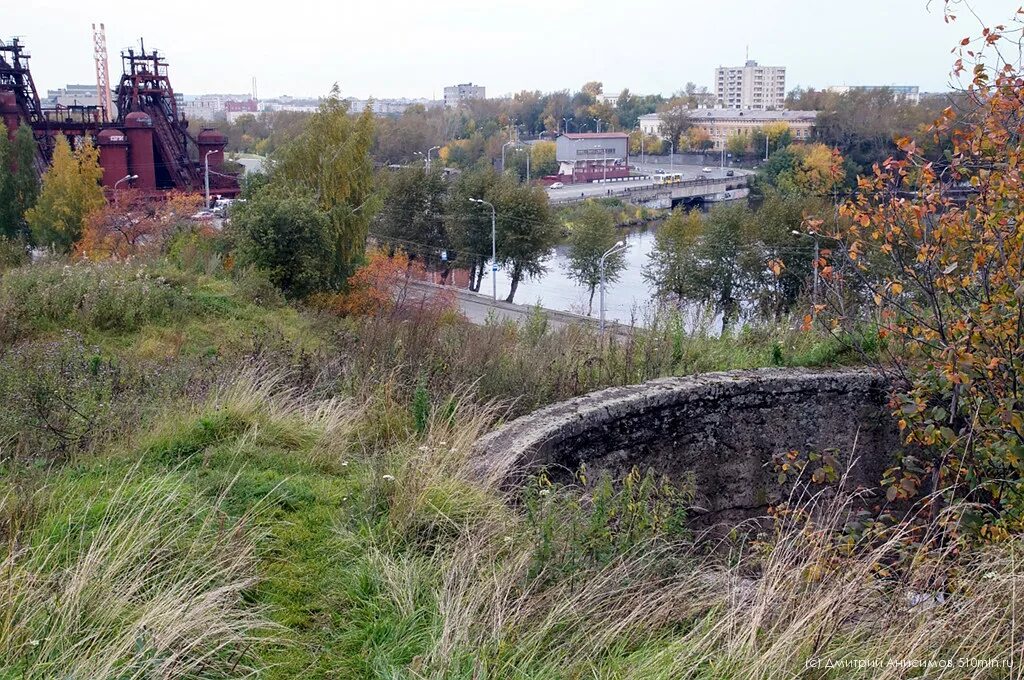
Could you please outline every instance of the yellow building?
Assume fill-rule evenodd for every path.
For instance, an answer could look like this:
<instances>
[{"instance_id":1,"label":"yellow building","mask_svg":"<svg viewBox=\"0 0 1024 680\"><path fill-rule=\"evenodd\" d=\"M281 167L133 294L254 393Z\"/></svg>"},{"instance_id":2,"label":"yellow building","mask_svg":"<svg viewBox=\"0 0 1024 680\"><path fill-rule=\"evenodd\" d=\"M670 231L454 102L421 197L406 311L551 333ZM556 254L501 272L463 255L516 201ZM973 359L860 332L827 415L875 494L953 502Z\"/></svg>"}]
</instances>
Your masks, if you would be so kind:
<instances>
[{"instance_id":1,"label":"yellow building","mask_svg":"<svg viewBox=\"0 0 1024 680\"><path fill-rule=\"evenodd\" d=\"M818 111L798 111L778 110L770 111L743 109L715 109L695 109L688 111L691 126L702 128L706 131L713 143L716 150L722 149L729 138L737 134L750 135L754 130L783 124L787 125L794 141L808 141L813 133ZM655 113L639 117L640 128L645 134L656 135L664 139L661 129L661 116Z\"/></svg>"}]
</instances>

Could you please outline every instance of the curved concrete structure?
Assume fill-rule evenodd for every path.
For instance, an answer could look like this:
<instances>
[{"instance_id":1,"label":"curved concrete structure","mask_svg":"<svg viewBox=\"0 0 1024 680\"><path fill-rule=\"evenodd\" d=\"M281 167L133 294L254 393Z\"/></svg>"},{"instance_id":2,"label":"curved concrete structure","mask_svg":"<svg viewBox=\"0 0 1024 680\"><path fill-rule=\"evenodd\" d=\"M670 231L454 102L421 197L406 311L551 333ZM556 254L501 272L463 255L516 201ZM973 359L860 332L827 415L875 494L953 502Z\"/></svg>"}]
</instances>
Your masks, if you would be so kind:
<instances>
[{"instance_id":1,"label":"curved concrete structure","mask_svg":"<svg viewBox=\"0 0 1024 680\"><path fill-rule=\"evenodd\" d=\"M605 389L547 407L511 422L478 441L473 465L480 476L497 479L508 487L544 466L553 478L564 480L584 462L589 470L607 471L619 478L634 466L649 468L676 480L694 479L697 494L695 505L708 513L708 519L750 516L781 500L786 488L779 484L773 457L791 451L829 453L840 462L840 476L848 465L847 488L874 488L899 445L896 427L887 410L887 383L878 374L865 370L764 369L660 379L640 385Z\"/></svg>"}]
</instances>

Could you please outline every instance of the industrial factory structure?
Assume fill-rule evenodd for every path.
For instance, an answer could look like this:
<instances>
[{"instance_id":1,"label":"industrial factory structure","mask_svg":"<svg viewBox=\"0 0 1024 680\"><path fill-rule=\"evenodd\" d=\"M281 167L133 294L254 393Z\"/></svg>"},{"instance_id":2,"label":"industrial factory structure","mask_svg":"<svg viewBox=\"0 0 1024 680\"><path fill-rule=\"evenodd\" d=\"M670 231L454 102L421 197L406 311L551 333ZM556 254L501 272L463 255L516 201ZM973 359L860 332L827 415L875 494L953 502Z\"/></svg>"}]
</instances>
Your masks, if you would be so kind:
<instances>
[{"instance_id":1,"label":"industrial factory structure","mask_svg":"<svg viewBox=\"0 0 1024 680\"><path fill-rule=\"evenodd\" d=\"M119 181L154 196L169 190L192 192L202 191L208 180L210 192L230 197L239 193L238 177L224 169L225 136L217 130L204 129L194 136L188 129L188 121L180 111L169 77L167 63L157 51L147 52L142 44L137 54L132 48L121 54L123 73L111 96L111 88L106 85L106 64L105 41L97 39L97 105L42 105L29 68L29 55L18 39L0 43L0 116L11 138L22 123L31 128L38 146L38 168L42 171L50 163L58 136L64 136L74 148L88 138L98 147L104 186L112 190Z\"/></svg>"}]
</instances>

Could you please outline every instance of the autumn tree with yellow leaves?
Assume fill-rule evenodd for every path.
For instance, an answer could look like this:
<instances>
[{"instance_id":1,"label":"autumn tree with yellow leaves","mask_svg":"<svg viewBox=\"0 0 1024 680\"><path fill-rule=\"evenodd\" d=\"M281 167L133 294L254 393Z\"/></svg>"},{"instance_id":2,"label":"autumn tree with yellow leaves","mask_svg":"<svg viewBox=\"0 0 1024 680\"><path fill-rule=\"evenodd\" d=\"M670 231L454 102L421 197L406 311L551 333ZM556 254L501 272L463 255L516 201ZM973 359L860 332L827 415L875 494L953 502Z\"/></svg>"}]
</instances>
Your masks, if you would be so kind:
<instances>
[{"instance_id":1,"label":"autumn tree with yellow leaves","mask_svg":"<svg viewBox=\"0 0 1024 680\"><path fill-rule=\"evenodd\" d=\"M838 219L812 222L810 228L828 231L829 245L821 273L828 294L818 311L833 330L855 335L870 327L867 339L881 348L882 366L896 384L892 406L909 453L887 475L889 500L929 494L933 519L953 498L975 501L975 509L956 518L983 536L996 539L1024 528L1024 194L1024 78L1014 58L1002 59L1001 50L1016 49L1024 24L1020 11L1012 25L985 28L979 38L965 38L954 71L968 74L967 111L946 109L932 127L932 135L952 140L943 162L932 162L910 138L897 140L902 155L875 166L872 175L860 178L856 195L842 206ZM984 64L986 54L996 54L996 67Z\"/></svg>"},{"instance_id":2,"label":"autumn tree with yellow leaves","mask_svg":"<svg viewBox=\"0 0 1024 680\"><path fill-rule=\"evenodd\" d=\"M76 241L81 237L87 216L105 205L105 200L101 186L102 170L99 164L98 150L87 140L73 151L64 136L58 136L51 166L43 176L41 189L36 204L25 212L25 216L35 243L42 246L51 246L59 252L68 252Z\"/></svg>"}]
</instances>

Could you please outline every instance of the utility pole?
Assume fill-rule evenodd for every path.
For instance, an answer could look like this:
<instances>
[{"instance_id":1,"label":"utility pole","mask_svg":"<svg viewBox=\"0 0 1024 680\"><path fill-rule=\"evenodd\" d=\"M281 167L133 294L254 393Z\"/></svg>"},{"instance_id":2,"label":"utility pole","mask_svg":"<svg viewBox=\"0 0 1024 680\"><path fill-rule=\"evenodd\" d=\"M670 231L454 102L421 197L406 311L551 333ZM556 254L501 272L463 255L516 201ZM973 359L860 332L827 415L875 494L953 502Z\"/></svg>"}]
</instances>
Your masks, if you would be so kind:
<instances>
[{"instance_id":1,"label":"utility pole","mask_svg":"<svg viewBox=\"0 0 1024 680\"><path fill-rule=\"evenodd\" d=\"M493 204L485 200L473 198L468 198L471 203L482 204L490 207L492 219L492 272L492 294L493 300L497 301L496 282L496 274L498 267L496 257L496 210Z\"/></svg>"}]
</instances>

